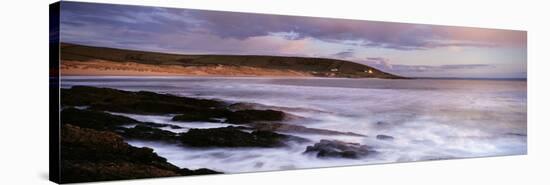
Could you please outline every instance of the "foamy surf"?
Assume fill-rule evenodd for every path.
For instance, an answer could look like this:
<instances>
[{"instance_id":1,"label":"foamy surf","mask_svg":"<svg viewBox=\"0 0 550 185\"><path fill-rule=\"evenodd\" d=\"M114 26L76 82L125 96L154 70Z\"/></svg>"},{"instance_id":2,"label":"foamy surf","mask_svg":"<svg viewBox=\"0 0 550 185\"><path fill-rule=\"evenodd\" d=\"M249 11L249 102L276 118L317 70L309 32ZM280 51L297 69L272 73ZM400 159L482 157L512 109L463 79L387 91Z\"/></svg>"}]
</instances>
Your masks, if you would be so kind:
<instances>
[{"instance_id":1,"label":"foamy surf","mask_svg":"<svg viewBox=\"0 0 550 185\"><path fill-rule=\"evenodd\" d=\"M367 137L291 133L307 139L311 142L290 145L289 147L264 149L256 148L215 148L201 149L155 142L131 140L132 145L149 147L175 165L191 168L207 168L227 172L269 171L273 170L398 162L527 154L527 135L526 112L527 106L526 81L458 80L391 80L369 79L271 78L202 78L192 77L146 78L120 77L114 78L72 77L62 80L62 87L69 87L73 85L85 85L114 88L135 91L142 90L193 97L218 99L228 102L245 102L280 110L304 119L290 120L286 123L321 129L359 133ZM372 147L377 153L366 158L357 160L343 159L322 159L304 153L306 147L312 145L322 139L327 139L358 143ZM121 114L140 121L179 125L182 129L162 128L175 132L184 132L192 128L214 128L230 126L230 124L201 122L179 122L171 121L171 115L143 115ZM391 136L393 139L378 139L378 135Z\"/></svg>"}]
</instances>

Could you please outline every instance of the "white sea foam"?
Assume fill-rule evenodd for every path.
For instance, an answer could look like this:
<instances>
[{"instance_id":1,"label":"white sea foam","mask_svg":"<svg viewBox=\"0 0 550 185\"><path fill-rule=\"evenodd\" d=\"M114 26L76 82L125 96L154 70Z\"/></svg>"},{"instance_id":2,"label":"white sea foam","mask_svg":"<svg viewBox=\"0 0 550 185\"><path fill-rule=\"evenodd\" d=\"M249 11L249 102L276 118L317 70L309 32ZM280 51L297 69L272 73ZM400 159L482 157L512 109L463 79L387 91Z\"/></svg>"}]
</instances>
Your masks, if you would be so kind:
<instances>
[{"instance_id":1,"label":"white sea foam","mask_svg":"<svg viewBox=\"0 0 550 185\"><path fill-rule=\"evenodd\" d=\"M226 172L242 172L347 165L413 161L506 155L526 154L527 148L526 81L454 80L409 80L292 78L209 78L187 77L159 78L72 78L62 79L61 86L86 85L108 87L134 91L143 90L203 98L212 98L232 102L250 102L276 107L307 119L289 123L311 127L363 134L369 137L364 137L293 134L313 141L284 148L266 149L251 148L245 149L226 149L222 148L200 149L142 141L129 141L133 145L150 147L173 163L182 167L195 168L205 167ZM311 145L322 139L335 139L369 145L376 150L378 154L359 160L329 159L320 159L303 153L307 145ZM184 123L171 121L171 115L157 116L129 115L125 115L141 121L175 124L187 128L211 128L228 126L228 124L210 123ZM375 139L378 134L393 136L392 141Z\"/></svg>"},{"instance_id":2,"label":"white sea foam","mask_svg":"<svg viewBox=\"0 0 550 185\"><path fill-rule=\"evenodd\" d=\"M125 116L134 119L138 121L145 122L159 123L175 125L182 127L180 128L162 127L158 128L161 129L178 133L187 131L191 128L207 129L210 128L218 128L230 126L239 126L231 124L224 123L202 122L189 122L173 121L171 120L174 115L144 115L132 114L122 113L108 112L112 114Z\"/></svg>"}]
</instances>

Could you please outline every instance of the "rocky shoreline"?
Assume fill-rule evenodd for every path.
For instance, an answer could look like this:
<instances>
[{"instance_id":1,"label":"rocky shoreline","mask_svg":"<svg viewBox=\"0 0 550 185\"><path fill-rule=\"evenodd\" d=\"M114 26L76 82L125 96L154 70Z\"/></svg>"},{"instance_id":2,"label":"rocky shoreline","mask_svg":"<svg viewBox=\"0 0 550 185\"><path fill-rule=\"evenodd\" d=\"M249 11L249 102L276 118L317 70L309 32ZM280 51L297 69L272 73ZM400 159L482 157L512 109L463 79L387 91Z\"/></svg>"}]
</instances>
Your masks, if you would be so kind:
<instances>
[{"instance_id":1,"label":"rocky shoreline","mask_svg":"<svg viewBox=\"0 0 550 185\"><path fill-rule=\"evenodd\" d=\"M130 179L178 176L209 174L216 174L221 173L207 169L197 169L193 170L187 169L181 169L167 162L165 158L158 156L152 149L144 147L140 148L134 147L125 142L121 136L109 131L100 131L93 129L83 128L69 124L63 124L61 132L61 176L60 183L66 183Z\"/></svg>"},{"instance_id":2,"label":"rocky shoreline","mask_svg":"<svg viewBox=\"0 0 550 185\"><path fill-rule=\"evenodd\" d=\"M367 137L356 133L319 129L283 123L287 120L301 118L282 111L269 109L256 109L252 106L242 106L246 103L232 104L216 100L192 98L143 91L135 92L85 86L74 86L69 89L61 89L61 102L62 106L61 117L62 130L61 149L61 176L63 182L76 182L175 176L211 174L223 173L208 169L181 169L170 163L164 158L158 155L151 149L146 147L138 148L128 144L125 139L156 141L196 148L213 147L233 148L238 147L254 147L263 148L286 147L293 143L314 142L288 133L302 133L324 135L342 135L362 137ZM305 149L304 154L316 153L318 158L333 157L360 159L374 152L366 146L338 141L323 140L318 143ZM125 116L111 114L111 112L146 115L174 115L171 121L225 123L237 126L201 129L192 128L185 132L177 133L163 128L181 129L177 125L139 121Z\"/></svg>"}]
</instances>

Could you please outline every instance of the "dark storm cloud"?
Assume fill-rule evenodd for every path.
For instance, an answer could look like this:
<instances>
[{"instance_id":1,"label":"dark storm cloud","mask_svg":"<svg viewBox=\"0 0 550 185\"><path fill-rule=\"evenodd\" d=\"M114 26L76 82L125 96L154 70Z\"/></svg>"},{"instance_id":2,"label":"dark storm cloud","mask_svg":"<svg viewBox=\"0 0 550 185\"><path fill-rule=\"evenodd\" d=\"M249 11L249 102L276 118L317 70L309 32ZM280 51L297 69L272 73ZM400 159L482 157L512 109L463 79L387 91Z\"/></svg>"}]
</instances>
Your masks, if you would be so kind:
<instances>
[{"instance_id":1,"label":"dark storm cloud","mask_svg":"<svg viewBox=\"0 0 550 185\"><path fill-rule=\"evenodd\" d=\"M346 44L372 48L385 48L399 50L422 50L434 48L454 46L471 47L524 46L526 41L526 32L487 29L438 26L351 20L257 14L165 8L159 8L139 6L96 4L89 3L63 2L61 20L62 30L65 40L79 43L101 42L121 46L125 43L132 42L164 48L179 48L180 44L170 40L159 41L159 35L172 35L177 36L195 34L205 34L222 38L228 38L242 40L260 36L279 35L288 40L295 40L310 38L321 40L326 42Z\"/></svg>"},{"instance_id":2,"label":"dark storm cloud","mask_svg":"<svg viewBox=\"0 0 550 185\"><path fill-rule=\"evenodd\" d=\"M179 32L186 31L190 24L183 19L178 19L177 16L185 16L186 11L174 11L171 9L158 8L135 6L117 5L97 4L70 2L63 2L62 8L61 22L62 26L73 26L72 28L77 29L80 27L88 26L107 27L132 30L136 32L141 32L153 34L156 33ZM96 29L93 31L103 31L107 32L110 30L104 30Z\"/></svg>"},{"instance_id":3,"label":"dark storm cloud","mask_svg":"<svg viewBox=\"0 0 550 185\"><path fill-rule=\"evenodd\" d=\"M182 19L182 17L188 17L186 11L173 11L176 9L168 9L138 6L116 5L70 2L62 2L61 23L62 40L66 42L124 48L137 49L158 49L162 50L163 47L171 47L178 43L170 43L159 40L159 36L184 34L189 32L193 28L195 24L192 19Z\"/></svg>"}]
</instances>

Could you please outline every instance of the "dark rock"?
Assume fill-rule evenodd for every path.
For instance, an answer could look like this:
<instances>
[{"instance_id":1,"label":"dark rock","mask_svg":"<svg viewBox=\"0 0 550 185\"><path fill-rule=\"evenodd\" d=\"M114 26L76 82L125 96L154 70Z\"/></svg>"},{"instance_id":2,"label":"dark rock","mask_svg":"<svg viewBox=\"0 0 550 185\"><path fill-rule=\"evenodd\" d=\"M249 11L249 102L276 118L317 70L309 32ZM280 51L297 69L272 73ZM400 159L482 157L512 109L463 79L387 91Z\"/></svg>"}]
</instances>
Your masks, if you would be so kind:
<instances>
[{"instance_id":1,"label":"dark rock","mask_svg":"<svg viewBox=\"0 0 550 185\"><path fill-rule=\"evenodd\" d=\"M247 124L255 122L270 121L280 121L292 115L286 115L284 112L270 109L261 110L249 109L242 109L243 107L250 107L243 103L230 105L222 101L182 97L166 94L161 94L143 91L135 92L112 89L83 86L73 86L71 89L61 89L61 102L63 106L85 106L93 110L140 114L181 114L173 117L173 121L196 121L219 122L224 119L227 123L242 124ZM236 111L232 111L229 109L236 109ZM235 107L240 107L238 110Z\"/></svg>"},{"instance_id":2,"label":"dark rock","mask_svg":"<svg viewBox=\"0 0 550 185\"><path fill-rule=\"evenodd\" d=\"M249 125L256 130L264 131L281 132L302 133L310 134L331 135L340 135L359 136L363 137L366 135L363 135L351 132L342 132L330 130L322 129L310 128L302 126L280 123L254 123Z\"/></svg>"},{"instance_id":3,"label":"dark rock","mask_svg":"<svg viewBox=\"0 0 550 185\"><path fill-rule=\"evenodd\" d=\"M174 129L180 129L183 128L177 125L168 124L164 124L149 122L142 122L139 124L143 125L156 128L168 127Z\"/></svg>"},{"instance_id":4,"label":"dark rock","mask_svg":"<svg viewBox=\"0 0 550 185\"><path fill-rule=\"evenodd\" d=\"M248 103L238 102L240 103L235 103L228 106L229 109L234 111L243 110L255 109L256 107L261 106L260 104L252 103Z\"/></svg>"},{"instance_id":5,"label":"dark rock","mask_svg":"<svg viewBox=\"0 0 550 185\"><path fill-rule=\"evenodd\" d=\"M70 124L85 128L90 128L98 130L119 130L123 128L121 126L125 125L136 124L159 128L162 127L168 127L176 129L182 128L176 125L167 124L163 124L148 122L141 122L134 119L119 115L115 115L104 112L90 110L70 108L62 109L61 116L61 120L62 124Z\"/></svg>"},{"instance_id":6,"label":"dark rock","mask_svg":"<svg viewBox=\"0 0 550 185\"><path fill-rule=\"evenodd\" d=\"M106 88L101 88L85 86L73 86L71 89L61 89L61 103L65 106L87 106L91 109L117 112L143 114L183 114L187 112L194 112L211 109L222 108L227 106L224 102L194 98L182 97L166 94L161 94L150 92L141 91L139 92L132 92Z\"/></svg>"},{"instance_id":7,"label":"dark rock","mask_svg":"<svg viewBox=\"0 0 550 185\"><path fill-rule=\"evenodd\" d=\"M240 110L233 112L227 117L227 121L226 122L237 124L243 124L255 122L260 121L282 121L285 117L285 113L281 111L271 110L270 109L266 110L254 110L248 109L250 110Z\"/></svg>"},{"instance_id":8,"label":"dark rock","mask_svg":"<svg viewBox=\"0 0 550 185\"><path fill-rule=\"evenodd\" d=\"M195 169L197 170L192 170L185 168L184 168L179 171L181 175L198 175L215 174L221 174L223 173L219 172L205 168Z\"/></svg>"},{"instance_id":9,"label":"dark rock","mask_svg":"<svg viewBox=\"0 0 550 185\"><path fill-rule=\"evenodd\" d=\"M285 146L285 142L289 141L304 142L306 139L267 131L254 131L250 133L241 130L235 127L230 127L206 129L191 129L186 133L180 134L181 142L186 145L196 147L278 147Z\"/></svg>"},{"instance_id":10,"label":"dark rock","mask_svg":"<svg viewBox=\"0 0 550 185\"><path fill-rule=\"evenodd\" d=\"M253 110L251 109L260 110L272 110L281 111L285 112L284 118L285 120L289 120L306 119L303 117L287 113L284 111L312 111L319 112L319 110L314 110L306 108L294 107L290 107L272 106L255 103L250 103L238 102L240 103L235 103L228 106L227 108L232 111L247 110Z\"/></svg>"},{"instance_id":11,"label":"dark rock","mask_svg":"<svg viewBox=\"0 0 550 185\"><path fill-rule=\"evenodd\" d=\"M188 113L190 114L177 115L172 118L173 121L192 122L221 122L220 119L221 118L215 118L218 116L209 115L211 114L201 113Z\"/></svg>"},{"instance_id":12,"label":"dark rock","mask_svg":"<svg viewBox=\"0 0 550 185\"><path fill-rule=\"evenodd\" d=\"M142 125L137 125L132 128L119 128L120 132L118 133L127 138L135 139L148 140L153 140L169 142L173 142L177 141L177 136L178 134L172 132L151 127Z\"/></svg>"},{"instance_id":13,"label":"dark rock","mask_svg":"<svg viewBox=\"0 0 550 185\"><path fill-rule=\"evenodd\" d=\"M315 155L319 158L344 158L357 159L365 157L372 152L366 145L361 145L357 143L348 143L340 141L334 140L321 140L320 142L306 148L306 151L303 153L318 153Z\"/></svg>"},{"instance_id":14,"label":"dark rock","mask_svg":"<svg viewBox=\"0 0 550 185\"><path fill-rule=\"evenodd\" d=\"M132 124L135 123L139 123L139 121L130 118L97 111L83 110L71 108L68 108L61 111L61 124L69 124L76 125L80 127L97 129L98 130L110 130L122 125Z\"/></svg>"},{"instance_id":15,"label":"dark rock","mask_svg":"<svg viewBox=\"0 0 550 185\"><path fill-rule=\"evenodd\" d=\"M394 137L386 135L377 135L376 138L380 140L393 140L394 138Z\"/></svg>"},{"instance_id":16,"label":"dark rock","mask_svg":"<svg viewBox=\"0 0 550 185\"><path fill-rule=\"evenodd\" d=\"M233 112L225 108L218 108L216 109L205 109L194 111L189 111L184 114L180 115L177 115L172 118L173 121L194 122L223 122L220 120L225 119Z\"/></svg>"},{"instance_id":17,"label":"dark rock","mask_svg":"<svg viewBox=\"0 0 550 185\"><path fill-rule=\"evenodd\" d=\"M61 131L61 142L60 183L67 183L130 179L160 177L187 175L210 174L217 173L211 170L205 169L194 170L182 169L167 162L165 158L158 156L152 149L144 147L140 148L134 147L124 142L122 137L112 132L106 131L99 131L92 129L82 128L68 124L64 124Z\"/></svg>"},{"instance_id":18,"label":"dark rock","mask_svg":"<svg viewBox=\"0 0 550 185\"><path fill-rule=\"evenodd\" d=\"M73 183L99 181L121 180L164 177L179 176L184 175L175 170L168 170L151 165L122 161L100 161L62 160L61 165L61 172L60 183Z\"/></svg>"}]
</instances>

